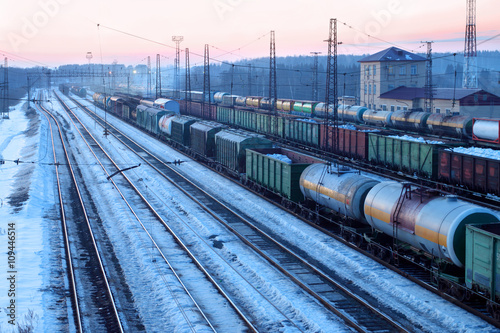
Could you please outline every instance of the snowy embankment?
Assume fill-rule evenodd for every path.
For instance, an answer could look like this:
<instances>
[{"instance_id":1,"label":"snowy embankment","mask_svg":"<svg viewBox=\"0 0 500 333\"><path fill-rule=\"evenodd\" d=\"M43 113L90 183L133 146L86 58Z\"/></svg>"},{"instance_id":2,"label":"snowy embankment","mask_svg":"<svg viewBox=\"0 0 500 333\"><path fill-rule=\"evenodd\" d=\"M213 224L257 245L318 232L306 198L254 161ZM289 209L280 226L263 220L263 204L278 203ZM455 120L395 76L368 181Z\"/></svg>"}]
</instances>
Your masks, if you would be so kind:
<instances>
[{"instance_id":1,"label":"snowy embankment","mask_svg":"<svg viewBox=\"0 0 500 333\"><path fill-rule=\"evenodd\" d=\"M61 252L60 237L60 223L57 222L58 214L54 173L53 159L48 122L44 117L33 111L27 112L26 103L21 102L10 113L10 119L0 119L0 159L6 162L0 165L0 266L2 270L0 281L0 332L14 332L31 327L32 332L59 332L68 330L66 297ZM18 165L14 160L20 160Z\"/></svg>"},{"instance_id":2,"label":"snowy embankment","mask_svg":"<svg viewBox=\"0 0 500 333\"><path fill-rule=\"evenodd\" d=\"M213 172L202 165L196 163L124 123L108 117L112 123L158 156L173 160L180 159L189 161L176 169L192 178L206 190L222 200L232 205L237 206L247 214L258 220L265 221L266 225L282 237L287 239L306 251L314 258L323 263L341 276L345 277L376 298L385 306L396 309L405 314L410 322L420 329L416 331L434 332L438 331L461 332L497 332L498 330L460 308L449 303L432 293L410 282L406 279L342 244L331 239L315 229L306 225L296 218L285 213L280 209L261 199Z\"/></svg>"}]
</instances>

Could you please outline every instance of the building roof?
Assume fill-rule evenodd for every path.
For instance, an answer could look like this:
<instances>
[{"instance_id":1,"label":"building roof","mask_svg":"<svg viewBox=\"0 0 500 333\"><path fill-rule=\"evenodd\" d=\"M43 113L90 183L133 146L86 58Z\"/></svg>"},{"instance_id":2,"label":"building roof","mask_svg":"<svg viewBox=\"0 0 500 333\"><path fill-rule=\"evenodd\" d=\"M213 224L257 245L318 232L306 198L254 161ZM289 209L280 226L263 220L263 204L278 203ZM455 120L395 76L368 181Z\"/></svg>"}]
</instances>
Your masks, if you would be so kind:
<instances>
[{"instance_id":1,"label":"building roof","mask_svg":"<svg viewBox=\"0 0 500 333\"><path fill-rule=\"evenodd\" d=\"M384 93L380 95L380 99L393 99L408 100L412 100L416 98L425 98L425 88L400 86L399 87ZM469 89L459 88L455 89L451 88L433 88L433 98L435 99L450 100L454 99L459 100L464 98L475 93L483 91L480 89Z\"/></svg>"},{"instance_id":2,"label":"building roof","mask_svg":"<svg viewBox=\"0 0 500 333\"><path fill-rule=\"evenodd\" d=\"M395 47L392 47L387 49L366 57L357 62L374 62L395 61L423 61L427 60L424 57L405 51Z\"/></svg>"}]
</instances>

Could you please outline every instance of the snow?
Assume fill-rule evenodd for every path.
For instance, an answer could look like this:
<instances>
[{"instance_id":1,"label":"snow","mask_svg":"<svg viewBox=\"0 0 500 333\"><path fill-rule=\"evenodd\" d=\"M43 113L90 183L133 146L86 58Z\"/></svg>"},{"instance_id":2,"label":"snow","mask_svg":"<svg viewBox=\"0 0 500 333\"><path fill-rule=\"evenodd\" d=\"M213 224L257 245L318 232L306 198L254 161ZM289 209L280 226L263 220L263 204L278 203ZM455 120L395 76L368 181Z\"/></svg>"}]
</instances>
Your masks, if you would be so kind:
<instances>
[{"instance_id":1,"label":"snow","mask_svg":"<svg viewBox=\"0 0 500 333\"><path fill-rule=\"evenodd\" d=\"M417 142L429 144L443 144L443 142L442 141L438 141L428 140L421 137L416 137L405 135L401 136L394 135L388 137L394 138L401 139L401 140Z\"/></svg>"},{"instance_id":2,"label":"snow","mask_svg":"<svg viewBox=\"0 0 500 333\"><path fill-rule=\"evenodd\" d=\"M411 56L408 54L405 55L406 60L413 60Z\"/></svg>"},{"instance_id":3,"label":"snow","mask_svg":"<svg viewBox=\"0 0 500 333\"><path fill-rule=\"evenodd\" d=\"M357 128L353 125L345 124L347 125L339 125L338 128L346 129L351 130L357 130Z\"/></svg>"},{"instance_id":4,"label":"snow","mask_svg":"<svg viewBox=\"0 0 500 333\"><path fill-rule=\"evenodd\" d=\"M33 325L34 332L47 332L68 331L66 307L64 301L65 283L61 274L62 266L60 248L57 247L60 233L59 225L54 225L51 217L57 214L55 191L54 167L49 165L53 160L46 119L34 113L27 115L24 103L20 103L10 113L10 119L0 119L0 159L6 160L4 165L0 164L0 241L1 247L0 264L3 268L0 280L0 332L15 332L19 328ZM8 267L8 237L7 230L10 223L15 224L15 268ZM7 322L12 318L6 317L6 312L11 300L15 300L15 326ZM10 286L7 280L11 270L15 271L15 295L9 298L8 291ZM18 165L12 161L19 159L23 162Z\"/></svg>"},{"instance_id":5,"label":"snow","mask_svg":"<svg viewBox=\"0 0 500 333\"><path fill-rule=\"evenodd\" d=\"M272 158L277 159L283 162L290 164L294 163L293 162L288 156L280 154L268 154L266 155Z\"/></svg>"},{"instance_id":6,"label":"snow","mask_svg":"<svg viewBox=\"0 0 500 333\"><path fill-rule=\"evenodd\" d=\"M447 150L457 153L482 157L491 159L496 160L500 160L500 151L498 150L494 150L490 148L470 147L457 147L455 148L450 148Z\"/></svg>"},{"instance_id":7,"label":"snow","mask_svg":"<svg viewBox=\"0 0 500 333\"><path fill-rule=\"evenodd\" d=\"M54 221L57 217L53 167L49 165L51 153L46 121L41 117L35 134L26 132L29 121L19 106L11 114L11 120L0 120L0 158L8 161L0 169L0 221L16 221L18 249L17 260L18 279L16 301L18 319L32 309L36 316L35 332L54 332L69 331L66 305L56 303L64 298L64 286L59 248L54 249L54 235L59 232ZM239 207L244 213L260 221L284 239L307 252L311 256L377 299L381 305L400 310L414 326L416 332L497 332L498 330L458 307L453 305L320 232L226 179L124 123L108 116L108 120L158 156L170 161L180 159L187 162L176 167L179 172L194 177L199 185L228 204ZM261 326L271 330L292 331L291 327L278 327L273 324L281 316L258 299L250 300L253 293L234 273L224 268L223 260L236 261L239 270L255 277L257 284L266 296L290 311L288 315L303 321L307 331L346 331L342 324L333 320L317 304L298 294L293 285L231 236L173 188L157 181L149 169L142 167L129 171L132 176L142 179L144 193L163 204L169 223L184 229L182 233L192 250L209 262L211 267L219 267L219 278L241 294L240 299L258 315ZM167 304L168 300L180 294L175 290L170 292L166 289L164 279L171 281L167 271L150 264L152 259L158 257L151 249L151 244L117 198L116 189L107 181L100 167L92 164L81 170L95 180L95 192L103 223L109 228L109 238L114 240L115 252L129 254L129 264L122 266L130 275L128 282L139 293L134 297L143 317L153 320L146 329L154 331L165 325L171 330L183 331L187 328L177 309ZM122 155L127 164L136 164L139 160L124 149L113 138L102 139L102 129L91 120L86 119L87 127L100 135L103 144L115 155ZM0 307L3 312L8 303L6 279L0 280ZM21 189L30 194L21 205L9 199ZM3 333L13 331L3 313L0 317L0 328ZM1 223L0 244L7 247L6 223ZM205 251L217 240L225 245L217 252ZM82 161L92 158L77 139ZM11 161L19 158L23 161L38 161L34 164L24 163L17 165ZM175 257L181 266L190 264L184 257ZM191 286L204 286L203 281L192 278ZM4 249L0 261L4 268L8 260ZM170 238L161 236L162 246L172 243ZM155 227L155 234L161 233L160 227ZM207 295L207 303L213 299L213 295ZM239 330L237 324L232 331ZM222 305L220 311L226 311Z\"/></svg>"}]
</instances>

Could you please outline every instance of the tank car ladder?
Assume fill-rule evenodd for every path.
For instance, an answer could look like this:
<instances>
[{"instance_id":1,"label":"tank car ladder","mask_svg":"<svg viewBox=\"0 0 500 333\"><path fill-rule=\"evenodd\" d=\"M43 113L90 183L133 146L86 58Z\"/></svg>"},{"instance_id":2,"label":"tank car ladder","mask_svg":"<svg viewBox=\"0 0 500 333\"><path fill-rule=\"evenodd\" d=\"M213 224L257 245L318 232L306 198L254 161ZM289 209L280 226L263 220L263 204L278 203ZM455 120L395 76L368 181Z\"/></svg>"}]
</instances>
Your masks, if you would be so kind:
<instances>
[{"instance_id":1,"label":"tank car ladder","mask_svg":"<svg viewBox=\"0 0 500 333\"><path fill-rule=\"evenodd\" d=\"M399 249L398 232L399 226L402 222L399 222L399 216L402 209L403 204L406 199L411 199L411 183L402 183L403 186L394 211L393 218L393 257L395 265L398 266L399 264Z\"/></svg>"}]
</instances>

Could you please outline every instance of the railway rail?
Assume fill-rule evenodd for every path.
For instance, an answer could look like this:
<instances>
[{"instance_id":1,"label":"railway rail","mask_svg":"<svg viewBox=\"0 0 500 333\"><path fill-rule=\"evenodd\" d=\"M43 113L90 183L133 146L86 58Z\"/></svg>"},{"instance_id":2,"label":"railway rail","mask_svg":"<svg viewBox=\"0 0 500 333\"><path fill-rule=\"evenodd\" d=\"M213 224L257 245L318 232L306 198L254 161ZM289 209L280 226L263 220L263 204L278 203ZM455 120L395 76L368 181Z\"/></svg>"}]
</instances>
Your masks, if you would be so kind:
<instances>
[{"instance_id":1,"label":"railway rail","mask_svg":"<svg viewBox=\"0 0 500 333\"><path fill-rule=\"evenodd\" d=\"M216 332L218 329L217 324L215 309L203 309L201 303L194 298L198 294L209 293L205 290L189 290L186 283L182 279L189 279L189 274L176 268L165 252L184 251L203 274L217 290L220 294L234 310L237 316L242 320L249 331L257 331L248 316L244 314L211 274L196 257L189 248L168 224L154 206L148 200L130 178L120 171L120 167L98 142L96 139L66 104L57 96L59 101L63 106L81 136L89 147L101 167L106 173L121 197L125 202L133 215L147 235L156 251L171 271L178 283L192 303L192 307L181 303L174 295L173 297L177 305L180 309L191 331L196 331L195 326L199 325L203 322L210 330ZM158 236L154 236L151 226L144 221L148 218L144 213L144 210L148 210L155 219L161 223L172 237L177 245L171 245L171 248L167 249L160 245L160 241ZM129 198L131 194L126 192L125 186L132 189L140 198L143 203L143 207L133 204ZM106 169L105 164L111 163L114 169L121 174L124 181L122 182L115 180L111 171ZM188 307L191 311L183 310ZM108 130L112 129L108 126Z\"/></svg>"},{"instance_id":2,"label":"railway rail","mask_svg":"<svg viewBox=\"0 0 500 333\"><path fill-rule=\"evenodd\" d=\"M73 309L75 329L79 332L90 331L97 329L104 331L124 332L118 311L94 236L87 212L63 137L63 131L56 118L41 104L35 105L47 119L50 131L56 176L64 244L68 274L69 287L71 292L71 302ZM71 178L71 184L63 184L63 174ZM72 196L70 201L66 197L70 192ZM62 157L58 158L59 151L63 151ZM60 142L56 142L55 136L59 136ZM67 185L67 189L62 187Z\"/></svg>"},{"instance_id":3,"label":"railway rail","mask_svg":"<svg viewBox=\"0 0 500 333\"><path fill-rule=\"evenodd\" d=\"M402 318L393 319L378 309L379 305L373 300L375 304L371 304L358 295L348 288L337 282L307 262L307 258L303 258L272 239L274 238L258 228L259 223L220 202L156 157L108 124L108 131L130 148L147 163L194 200L199 203L201 207L215 217L229 229L233 231L239 238L292 280L324 306L331 311L342 318L349 325L361 332L371 331L404 332L409 330L397 322L406 320ZM88 114L95 118L94 112L87 110ZM78 101L72 100L78 105L83 106ZM102 122L102 118L94 120Z\"/></svg>"}]
</instances>

